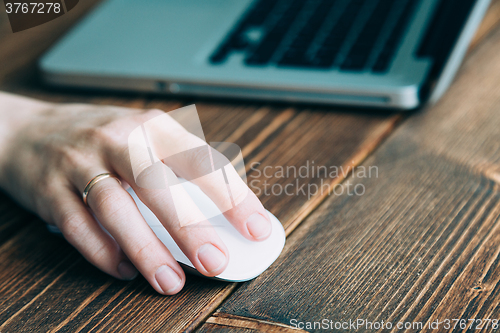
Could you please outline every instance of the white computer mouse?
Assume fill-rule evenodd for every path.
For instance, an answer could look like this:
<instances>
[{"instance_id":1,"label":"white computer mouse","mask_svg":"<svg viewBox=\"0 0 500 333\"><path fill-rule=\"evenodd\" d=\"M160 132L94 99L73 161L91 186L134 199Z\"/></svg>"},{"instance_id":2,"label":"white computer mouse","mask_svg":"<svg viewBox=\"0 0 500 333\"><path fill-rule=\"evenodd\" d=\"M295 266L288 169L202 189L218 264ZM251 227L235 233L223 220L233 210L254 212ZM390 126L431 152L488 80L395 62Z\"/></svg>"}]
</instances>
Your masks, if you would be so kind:
<instances>
[{"instance_id":1,"label":"white computer mouse","mask_svg":"<svg viewBox=\"0 0 500 333\"><path fill-rule=\"evenodd\" d=\"M248 240L239 233L220 212L216 205L212 201L199 187L190 182L186 182L182 185L198 207L205 216L216 216L208 219L221 239L227 247L229 252L229 261L225 270L220 274L214 277L215 279L234 282L248 281L256 277L266 270L279 256L285 244L285 232L281 224L275 216L268 212L272 225L272 231L270 236L266 240L258 242ZM197 273L194 266L179 248L167 231L157 218L145 204L141 202L133 190L130 187L127 191L131 194L144 218L160 240L164 243L178 262L188 271Z\"/></svg>"}]
</instances>

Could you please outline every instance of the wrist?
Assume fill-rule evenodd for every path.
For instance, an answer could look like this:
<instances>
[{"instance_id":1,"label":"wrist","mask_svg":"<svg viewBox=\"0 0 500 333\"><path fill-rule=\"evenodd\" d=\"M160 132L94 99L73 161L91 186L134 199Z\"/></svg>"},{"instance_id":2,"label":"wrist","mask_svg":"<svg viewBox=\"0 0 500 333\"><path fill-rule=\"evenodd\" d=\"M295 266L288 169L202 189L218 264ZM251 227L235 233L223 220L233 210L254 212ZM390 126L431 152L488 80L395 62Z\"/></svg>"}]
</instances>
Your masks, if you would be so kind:
<instances>
[{"instance_id":1,"label":"wrist","mask_svg":"<svg viewBox=\"0 0 500 333\"><path fill-rule=\"evenodd\" d=\"M0 91L0 160L2 159L11 139L17 132L28 124L32 119L34 117L43 111L48 109L51 104L49 103Z\"/></svg>"}]
</instances>

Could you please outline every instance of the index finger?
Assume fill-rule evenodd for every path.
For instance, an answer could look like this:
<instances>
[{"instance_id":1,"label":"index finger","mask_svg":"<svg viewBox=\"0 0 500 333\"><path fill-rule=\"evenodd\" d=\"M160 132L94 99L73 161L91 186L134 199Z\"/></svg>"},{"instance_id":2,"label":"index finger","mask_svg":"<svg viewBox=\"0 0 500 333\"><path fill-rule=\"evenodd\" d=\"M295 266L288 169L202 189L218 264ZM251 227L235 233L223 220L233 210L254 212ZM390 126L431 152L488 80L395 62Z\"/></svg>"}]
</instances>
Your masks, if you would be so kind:
<instances>
[{"instance_id":1,"label":"index finger","mask_svg":"<svg viewBox=\"0 0 500 333\"><path fill-rule=\"evenodd\" d=\"M241 178L229 159L218 151L209 146L203 139L189 132L166 113L142 124L143 145L148 147L143 147L142 158L147 159L149 154L150 165L161 160L173 170L177 175L190 181L199 186L203 192L207 194L234 227L246 238L252 240L264 240L271 234L271 223L267 214L260 201ZM149 175L150 177L142 177L142 184L155 186L154 175ZM145 166L148 163L139 163L137 161L132 164ZM139 172L134 171L134 176L139 179Z\"/></svg>"}]
</instances>

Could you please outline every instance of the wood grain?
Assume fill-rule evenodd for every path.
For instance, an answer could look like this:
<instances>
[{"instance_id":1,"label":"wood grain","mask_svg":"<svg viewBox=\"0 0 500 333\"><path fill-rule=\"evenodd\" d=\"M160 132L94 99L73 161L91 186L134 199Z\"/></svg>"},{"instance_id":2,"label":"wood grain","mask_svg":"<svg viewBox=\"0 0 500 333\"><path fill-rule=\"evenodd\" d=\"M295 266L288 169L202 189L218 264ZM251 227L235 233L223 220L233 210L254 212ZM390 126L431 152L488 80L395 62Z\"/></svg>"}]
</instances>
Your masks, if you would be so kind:
<instances>
[{"instance_id":1,"label":"wood grain","mask_svg":"<svg viewBox=\"0 0 500 333\"><path fill-rule=\"evenodd\" d=\"M500 0L492 0L484 18L475 34L475 35L469 47L469 50L475 49L477 45L500 23Z\"/></svg>"},{"instance_id":2,"label":"wood grain","mask_svg":"<svg viewBox=\"0 0 500 333\"><path fill-rule=\"evenodd\" d=\"M289 108L281 110L262 108L256 112L266 112L261 119L247 129L245 134L233 138L235 143L242 147L247 168L247 181L251 189L255 191L266 207L281 220L286 228L300 222L312 208L325 198L326 192L315 194L316 185L337 183L347 175L351 167L361 162L393 129L401 117L390 113L374 113L350 112L337 108L334 113L326 109L303 109ZM196 103L204 128L208 128L207 137L208 141L218 141L211 139L212 135L222 138L227 134L238 133L240 127L246 127L243 119L251 117L255 109L242 116L230 110L220 109L220 105L209 105L202 103ZM244 124L226 132L219 130L213 135L211 123L205 113L214 107L222 114L222 119L214 118L213 123L228 122L224 117L236 118ZM337 178L322 174L312 175L312 170L308 175L300 176L299 169L313 166L344 167L344 174L340 173ZM279 170L289 168L291 177L281 177ZM284 188L288 185L289 192L293 195L285 195ZM308 186L312 188L310 194L306 191ZM272 186L277 189L273 193ZM302 187L303 191L298 191Z\"/></svg>"},{"instance_id":3,"label":"wood grain","mask_svg":"<svg viewBox=\"0 0 500 333\"><path fill-rule=\"evenodd\" d=\"M8 246L13 247L20 241L19 237L27 237L22 246L26 251L16 257L11 251L6 255L15 261L1 261L0 268L11 276L23 277L17 285L1 291L10 306L2 311L0 318L0 332L29 331L36 327L42 331L136 331L145 330L149 332L160 331L174 332L193 328L213 312L234 288L235 284L216 283L191 277L184 291L178 296L165 298L158 295L141 279L137 282L125 284L110 279L88 265L67 244L59 242L57 249L45 246L55 240L45 232L41 232L38 220L35 228L21 229ZM271 122L290 111L270 110L261 111L250 108L202 104L198 106L208 140L218 141L239 132L239 127L230 122L242 123L255 113L263 112L262 117L235 139L244 149L253 145L252 138L265 131ZM331 114L323 113L318 116L311 112L305 112L314 120L313 124L323 121L337 122L357 127L358 136L348 136L348 131L341 126L338 132L330 132L327 139L339 143L325 151L326 163L343 164L351 155L351 149L355 151L375 137L369 133L375 129L375 134L386 125L384 117L366 115L362 117L345 114ZM285 204L280 204L279 198L263 198L267 206L285 222L287 217L307 204L307 197L294 197ZM294 163L301 165L303 159L308 160L307 152L312 152L320 133L306 139L305 149L297 152ZM31 266L31 251L37 252L36 260L46 268L56 270L41 279L37 274L31 276L30 271L40 271L40 266ZM274 155L267 157L279 165L286 165L290 161L279 156L288 155L287 146L276 148ZM281 133L270 132L268 136L274 136L276 141L267 141L267 145L278 145L281 138L287 135L286 124L282 124ZM59 256L49 261L42 258L53 258L53 252L70 254L61 265ZM229 113L231 115L226 126L220 125ZM13 265L22 261L27 262L26 266ZM268 151L257 145L255 151ZM308 125L302 131L307 138ZM68 267L72 262L79 262L76 266ZM40 287L31 289L35 281ZM262 161L263 165L271 165L269 161ZM130 321L122 321L128 317L135 319ZM22 294L12 292L18 289ZM284 116L287 121L294 119ZM165 100L162 105L165 110L166 104ZM292 123L294 131L297 125ZM75 288L80 291L75 295ZM313 155L314 159L322 161Z\"/></svg>"},{"instance_id":4,"label":"wood grain","mask_svg":"<svg viewBox=\"0 0 500 333\"><path fill-rule=\"evenodd\" d=\"M378 166L379 177L365 178L352 176L343 186L363 185L366 190L363 196L351 195L332 196L290 235L283 254L271 268L256 279L240 287L219 309L213 317L236 316L254 320L269 320L288 325L293 318L303 321L318 321L324 318L339 322L360 319L389 322L429 322L448 319L498 319L500 315L500 162L500 60L497 55L500 50L500 31L496 30L468 58L453 86L439 103L411 117L363 163L363 167ZM223 326L214 326L215 319L210 318L200 331L209 331ZM249 326L242 325L239 331L246 331Z\"/></svg>"},{"instance_id":5,"label":"wood grain","mask_svg":"<svg viewBox=\"0 0 500 333\"><path fill-rule=\"evenodd\" d=\"M216 332L219 333L252 333L256 332L256 330L252 328L248 328L228 326L220 324L205 323L197 332L208 333Z\"/></svg>"},{"instance_id":6,"label":"wood grain","mask_svg":"<svg viewBox=\"0 0 500 333\"><path fill-rule=\"evenodd\" d=\"M209 280L189 276L186 287L180 294L174 297L163 297L155 293L145 280L141 278L129 283L116 280L100 272L87 263L62 239L56 236L49 235L41 223L34 223L25 228L0 248L1 269L0 274L0 332L67 331L75 332L124 330L129 331L179 331L190 323L191 316L184 316L184 312L194 312L201 315L211 303L215 296L231 290L231 285ZM122 320L130 316L134 320ZM193 296L204 295L200 299Z\"/></svg>"},{"instance_id":7,"label":"wood grain","mask_svg":"<svg viewBox=\"0 0 500 333\"><path fill-rule=\"evenodd\" d=\"M308 332L303 330L294 328L290 326L274 322L230 315L217 313L207 320L207 325L205 325L198 331L205 332L219 332L219 328L226 328L222 331L230 332L239 331L237 332L257 331L277 333L301 333Z\"/></svg>"}]
</instances>

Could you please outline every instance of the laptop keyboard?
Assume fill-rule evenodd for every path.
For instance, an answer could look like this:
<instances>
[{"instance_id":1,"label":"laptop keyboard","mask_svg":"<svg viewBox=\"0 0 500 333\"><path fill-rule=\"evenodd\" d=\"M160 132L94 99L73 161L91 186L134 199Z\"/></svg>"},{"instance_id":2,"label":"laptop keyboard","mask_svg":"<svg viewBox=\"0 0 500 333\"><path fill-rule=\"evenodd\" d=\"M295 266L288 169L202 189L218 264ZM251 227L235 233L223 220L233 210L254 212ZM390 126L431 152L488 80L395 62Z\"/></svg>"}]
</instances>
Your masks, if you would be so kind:
<instances>
[{"instance_id":1,"label":"laptop keyboard","mask_svg":"<svg viewBox=\"0 0 500 333\"><path fill-rule=\"evenodd\" d=\"M245 64L249 66L270 66L318 69L337 69L341 71L371 71L379 74L388 71L410 21L419 0L260 0L255 2L211 56L209 61L213 64L223 64L233 52L243 53Z\"/></svg>"}]
</instances>

